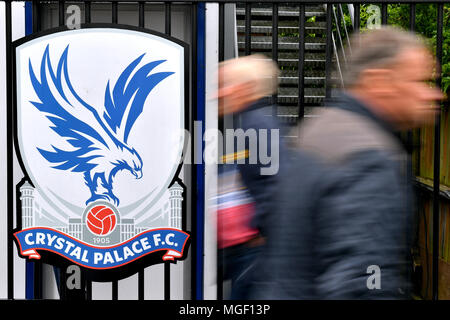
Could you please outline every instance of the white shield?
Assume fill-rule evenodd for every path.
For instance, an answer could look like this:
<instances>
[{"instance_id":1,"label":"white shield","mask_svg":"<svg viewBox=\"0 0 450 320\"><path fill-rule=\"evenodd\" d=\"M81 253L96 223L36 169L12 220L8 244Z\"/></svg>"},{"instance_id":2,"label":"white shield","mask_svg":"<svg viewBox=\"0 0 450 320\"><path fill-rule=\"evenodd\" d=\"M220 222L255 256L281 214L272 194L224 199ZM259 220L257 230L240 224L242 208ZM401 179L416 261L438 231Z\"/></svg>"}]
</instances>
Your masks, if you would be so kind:
<instances>
[{"instance_id":1,"label":"white shield","mask_svg":"<svg viewBox=\"0 0 450 320\"><path fill-rule=\"evenodd\" d=\"M135 226L148 227L169 200L168 187L180 165L184 140L181 134L185 121L184 47L167 39L152 34L123 29L107 28L91 28L54 33L26 42L16 48L17 102L17 139L21 158L28 175L35 187L35 201L38 209L35 225L64 228L71 219L80 219L89 202L99 196L98 200L108 201L117 206L122 218L134 219Z\"/></svg>"}]
</instances>

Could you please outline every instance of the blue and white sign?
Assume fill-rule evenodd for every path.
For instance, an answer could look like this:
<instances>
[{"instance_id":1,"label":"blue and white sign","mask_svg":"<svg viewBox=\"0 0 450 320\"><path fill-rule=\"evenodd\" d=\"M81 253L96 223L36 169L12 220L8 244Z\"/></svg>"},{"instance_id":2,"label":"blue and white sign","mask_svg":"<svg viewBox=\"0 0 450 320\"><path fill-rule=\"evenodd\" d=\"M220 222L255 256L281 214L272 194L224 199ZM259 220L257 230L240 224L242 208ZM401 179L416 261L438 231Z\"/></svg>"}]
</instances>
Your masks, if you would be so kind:
<instances>
[{"instance_id":1,"label":"blue and white sign","mask_svg":"<svg viewBox=\"0 0 450 320\"><path fill-rule=\"evenodd\" d=\"M17 108L16 127L16 142L25 177L19 188L21 205L22 229L15 234L21 255L36 259L41 258L37 250L51 251L87 268L103 269L121 266L157 250L167 250L166 259L181 258L189 235L181 230L183 193L182 181L176 175L180 166L184 142L180 134L185 128L185 47L167 38L134 30L110 28L88 28L54 33L30 40L16 47L16 104ZM169 233L170 245L162 239L155 245L154 236L165 238ZM132 243L136 243L142 252L132 251ZM146 252L141 241L149 242ZM125 256L126 247L131 251Z\"/></svg>"}]
</instances>

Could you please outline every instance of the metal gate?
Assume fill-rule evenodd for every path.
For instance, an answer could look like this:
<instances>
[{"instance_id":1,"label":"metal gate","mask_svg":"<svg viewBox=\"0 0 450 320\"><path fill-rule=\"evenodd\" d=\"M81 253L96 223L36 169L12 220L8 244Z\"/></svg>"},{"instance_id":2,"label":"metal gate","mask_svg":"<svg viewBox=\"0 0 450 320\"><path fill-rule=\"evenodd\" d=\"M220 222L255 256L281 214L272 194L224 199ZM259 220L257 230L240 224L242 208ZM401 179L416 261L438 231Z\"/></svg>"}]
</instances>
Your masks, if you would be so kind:
<instances>
[{"instance_id":1,"label":"metal gate","mask_svg":"<svg viewBox=\"0 0 450 320\"><path fill-rule=\"evenodd\" d=\"M235 45L239 56L261 52L277 62L282 70L280 90L272 99L280 104L269 116L275 116L288 123L295 124L314 108L321 107L324 98L332 96L332 88L339 85L339 57L336 50L345 45L348 33L361 29L361 11L366 1L352 1L345 4L337 1L266 1L249 0L241 2L215 1L162 2L134 1L84 1L80 2L64 1L26 1L26 35L32 34L58 27L66 28L67 8L71 5L79 6L81 14L81 27L94 23L131 24L142 30L155 30L190 43L189 104L189 131L193 130L195 121L205 121L205 26L205 4L215 4L218 9L218 62L233 56L228 51ZM203 299L205 282L205 228L212 228L205 223L205 193L204 164L186 166L185 178L187 182L186 195L187 217L186 226L193 236L188 259L184 262L187 267L183 272L186 294L176 297L186 299ZM433 157L432 178L425 181L419 177L415 182L423 197L431 195L432 209L432 269L426 271L432 275L431 287L433 300L438 298L438 274L441 221L440 204L448 200L449 196L442 188L441 170L449 164L440 164L441 154L442 117L438 114L433 132L434 140L430 146ZM6 95L8 134L13 130L13 87L11 81L13 73L12 48L12 2L2 0L5 10L6 71L7 80ZM16 299L14 288L16 268L14 261L16 255L12 234L17 222L14 212L15 202L14 190L7 190L7 299ZM92 282L87 272L83 272L83 287L79 290L67 290L65 283L67 277L66 270L55 269L58 279L58 291L61 299L92 299ZM43 299L43 265L38 262L28 263L26 269L27 282L34 284L27 287L26 299ZM436 61L441 64L443 60L444 0L425 2L436 7ZM144 291L156 281L150 273L140 270L137 275L137 299L149 298ZM173 298L171 278L174 266L166 261L162 270L164 299ZM409 6L409 28L415 31L416 19L416 6L426 1L395 1ZM382 24L389 24L388 8L392 1L375 0L370 2L379 6ZM14 182L14 155L10 152L6 155L8 189ZM234 21L225 17L231 7L236 21L236 43L229 39L229 30L234 30ZM216 299L223 299L222 270L218 270ZM120 299L119 280L111 283L111 299ZM7 150L14 150L13 139L7 139ZM350 25L344 18L344 12L353 16ZM197 151L192 143L192 155L203 151L203 144ZM408 139L412 145L413 133L408 133ZM438 77L436 85L441 86L442 77ZM218 124L220 128L228 127L226 122ZM313 39L311 33L319 35ZM443 152L449 152L445 145ZM352 8L343 8L347 4Z\"/></svg>"},{"instance_id":2,"label":"metal gate","mask_svg":"<svg viewBox=\"0 0 450 320\"><path fill-rule=\"evenodd\" d=\"M338 54L339 50L346 45L350 32L361 32L369 27L366 15L363 27L361 13L365 11L374 10L380 25L399 24L399 21L390 21L389 10L394 6L401 6L408 11L401 27L418 32L416 16L429 6L432 14L428 18L435 22L435 42L433 46L437 64L441 66L443 62L443 45L445 38L444 30L448 30L448 18L444 18L444 9L449 5L448 1L399 1L395 2L383 0L371 1L295 1L291 2L279 1L255 1L236 2L236 12L239 56L258 52L266 55L276 61L281 69L280 86L277 93L271 98L279 105L272 112L271 116L276 116L283 122L296 125L299 120L308 116L313 108L323 107L324 99L333 96L333 89L341 86L341 65L346 59ZM405 132L403 138L410 151L415 147L418 151L411 154L415 161L415 166L408 169L415 177L413 183L420 202L416 215L419 220L417 233L426 233L422 239L416 239L422 261L421 266L424 279L420 279L423 298L437 300L445 291L445 285L439 284L443 279L439 269L449 259L443 244L448 242L445 224L448 213L450 194L446 178L450 165L445 161L450 153L450 146L441 140L449 141L448 101L443 103L443 113L436 116L434 127ZM223 61L224 33L222 28L219 33L219 58ZM449 76L440 71L435 83L437 87L442 87L442 76ZM217 298L223 298L223 288L219 279ZM223 21L224 4L219 2L220 21ZM283 138L287 140L298 137L285 134ZM346 20L344 15L351 16L351 21Z\"/></svg>"},{"instance_id":3,"label":"metal gate","mask_svg":"<svg viewBox=\"0 0 450 320\"><path fill-rule=\"evenodd\" d=\"M31 1L25 3L25 35L33 35L57 28L61 30L70 30L66 20L69 15L67 9L73 4L81 16L81 29L90 26L124 25L121 16L125 16L126 25L134 25L139 31L152 30L161 32L189 43L189 73L187 77L187 103L186 128L192 129L194 120L204 121L200 101L204 95L201 86L202 73L198 71L199 64L203 63L202 48L198 42L204 31L202 16L204 16L204 5L195 4L147 3L89 2L53 2ZM201 166L184 165L184 180L187 185L184 198L187 215L183 220L183 228L194 235L188 258L181 262L185 267L174 265L166 261L160 266L146 268L155 270L139 270L131 282L136 291L131 293L126 287L131 284L123 280L110 282L102 292L110 291L110 295L96 297L114 300L136 298L140 300L147 299L194 299L201 298L202 257L201 244L203 223L202 219L203 181ZM21 262L16 259L17 253L13 241L13 231L20 223L15 215L15 206L19 200L18 191L8 187L7 204L8 214L7 223L8 227L7 260L7 299L14 299L22 296L15 291L16 282L20 274L25 274L26 299L45 299L45 281L55 282L60 299L93 299L93 287L106 285L93 282L87 269L81 269L81 287L69 290L65 284L70 275L71 265L51 268L41 262L25 262L25 266L20 266ZM14 155L14 144L11 134L15 126L13 122L14 108L12 45L12 2L4 1L5 13L7 93L7 119L8 141L7 178L9 187L14 184L17 167ZM150 287L156 287L161 293L155 296ZM177 285L173 279L174 275L183 284ZM192 143L191 155L196 152ZM121 295L120 282L124 282Z\"/></svg>"}]
</instances>

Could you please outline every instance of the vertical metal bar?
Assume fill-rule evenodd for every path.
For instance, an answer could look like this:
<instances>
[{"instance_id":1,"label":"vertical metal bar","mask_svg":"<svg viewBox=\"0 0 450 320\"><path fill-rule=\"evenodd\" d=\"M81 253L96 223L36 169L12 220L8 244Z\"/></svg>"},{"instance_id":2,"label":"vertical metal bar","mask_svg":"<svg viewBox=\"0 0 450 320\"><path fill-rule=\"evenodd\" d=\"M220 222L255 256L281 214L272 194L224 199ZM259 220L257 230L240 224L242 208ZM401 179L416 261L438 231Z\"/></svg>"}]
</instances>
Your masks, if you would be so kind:
<instances>
[{"instance_id":1,"label":"vertical metal bar","mask_svg":"<svg viewBox=\"0 0 450 320\"><path fill-rule=\"evenodd\" d=\"M165 5L165 33L170 36L171 34L171 4L170 2L166 2Z\"/></svg>"},{"instance_id":2,"label":"vertical metal bar","mask_svg":"<svg viewBox=\"0 0 450 320\"><path fill-rule=\"evenodd\" d=\"M139 7L139 27L144 28L145 26L145 2L140 1L138 5Z\"/></svg>"},{"instance_id":3,"label":"vertical metal bar","mask_svg":"<svg viewBox=\"0 0 450 320\"><path fill-rule=\"evenodd\" d=\"M32 24L33 17L32 2L28 1L26 2L25 3L25 35L29 35L32 34L33 30L32 28L33 26L33 22Z\"/></svg>"},{"instance_id":4,"label":"vertical metal bar","mask_svg":"<svg viewBox=\"0 0 450 320\"><path fill-rule=\"evenodd\" d=\"M37 261L35 262L34 263L34 299L41 299L42 295L42 262L38 261ZM33 27L33 33L39 32L41 30L40 15L40 6L39 1L33 1L32 3Z\"/></svg>"},{"instance_id":5,"label":"vertical metal bar","mask_svg":"<svg viewBox=\"0 0 450 320\"><path fill-rule=\"evenodd\" d=\"M145 280L144 278L145 274L144 270L142 270L138 272L138 300L144 300L144 280Z\"/></svg>"},{"instance_id":6,"label":"vertical metal bar","mask_svg":"<svg viewBox=\"0 0 450 320\"><path fill-rule=\"evenodd\" d=\"M347 39L347 43L351 51L350 45L350 41L348 31L347 25L345 19L346 18L342 19L343 23L343 27L345 34L345 36L343 36ZM341 17L345 17L345 15L343 11L342 6L343 5L339 4L339 10L341 14Z\"/></svg>"},{"instance_id":7,"label":"vertical metal bar","mask_svg":"<svg viewBox=\"0 0 450 320\"><path fill-rule=\"evenodd\" d=\"M138 271L138 300L144 300L145 279L145 269L142 269Z\"/></svg>"},{"instance_id":8,"label":"vertical metal bar","mask_svg":"<svg viewBox=\"0 0 450 320\"><path fill-rule=\"evenodd\" d=\"M65 11L65 1L61 1L59 2L58 3L58 10L59 22L59 26L63 26L64 25Z\"/></svg>"},{"instance_id":9,"label":"vertical metal bar","mask_svg":"<svg viewBox=\"0 0 450 320\"><path fill-rule=\"evenodd\" d=\"M410 17L409 22L410 20L410 25L409 29L414 32L415 31L416 13L416 5L415 3L411 3L410 6Z\"/></svg>"},{"instance_id":10,"label":"vertical metal bar","mask_svg":"<svg viewBox=\"0 0 450 320\"><path fill-rule=\"evenodd\" d=\"M43 289L42 268L43 267L41 262L35 262L34 272L35 270L34 279L34 299L42 299L42 294L43 292L42 287Z\"/></svg>"},{"instance_id":11,"label":"vertical metal bar","mask_svg":"<svg viewBox=\"0 0 450 320\"><path fill-rule=\"evenodd\" d=\"M225 39L225 12L224 3L220 2L222 3L219 3L219 47L218 57L219 61L220 62L224 61L224 57Z\"/></svg>"},{"instance_id":12,"label":"vertical metal bar","mask_svg":"<svg viewBox=\"0 0 450 320\"><path fill-rule=\"evenodd\" d=\"M171 277L170 270L170 262L166 261L168 262L164 262L164 299L166 300L170 300L170 281ZM170 36L171 34L171 3L167 2L165 4L165 34Z\"/></svg>"},{"instance_id":13,"label":"vertical metal bar","mask_svg":"<svg viewBox=\"0 0 450 320\"><path fill-rule=\"evenodd\" d=\"M441 117L440 112L437 112L435 119L434 142L434 159L433 182L433 262L433 275L432 280L433 300L438 300L439 260L439 248L440 206L440 189L440 143L441 139L440 135L441 125L440 127ZM436 49L436 57L438 65L437 68L439 72L436 82L437 86L441 87L442 62L443 40L443 3L439 3L437 6L437 26Z\"/></svg>"},{"instance_id":14,"label":"vertical metal bar","mask_svg":"<svg viewBox=\"0 0 450 320\"><path fill-rule=\"evenodd\" d=\"M89 1L85 1L84 5L85 11L85 23L91 23L91 3Z\"/></svg>"},{"instance_id":15,"label":"vertical metal bar","mask_svg":"<svg viewBox=\"0 0 450 320\"><path fill-rule=\"evenodd\" d=\"M408 130L406 134L407 134L407 147L408 151L407 172L407 185L412 187L412 179L414 174L412 164L412 156L414 149L413 134L413 130ZM410 24L409 28L413 33L415 29L415 4L411 3L410 5L409 20ZM412 243L412 237L411 232L408 227L406 237L408 243ZM410 248L406 248L406 252L405 253L406 257L406 261L411 261ZM413 199L414 196L409 188L407 189L408 195L406 199ZM411 273L410 268L407 268L407 279L411 279ZM411 225L409 215L406 215L406 225ZM407 287L406 295L409 296L411 295L411 288ZM407 208L411 207L406 203ZM420 130L420 128L419 128L415 130ZM420 158L416 159L419 160ZM420 137L420 131L419 132ZM416 151L419 152L419 150Z\"/></svg>"},{"instance_id":16,"label":"vertical metal bar","mask_svg":"<svg viewBox=\"0 0 450 320\"><path fill-rule=\"evenodd\" d=\"M336 29L337 37L336 41L334 41L334 48L336 49L335 52L337 52L337 50L342 48L344 47L342 33L341 35L340 24L340 16L339 18L336 14L336 8L333 4L333 13L335 20ZM345 64L346 61L346 57L344 53L343 58ZM338 41L339 39L339 43Z\"/></svg>"},{"instance_id":17,"label":"vertical metal bar","mask_svg":"<svg viewBox=\"0 0 450 320\"><path fill-rule=\"evenodd\" d=\"M13 99L12 78L13 74L12 69L12 50L11 46L12 40L12 18L11 3L7 1L5 4L5 23L6 72L6 89L7 125L6 135L7 139L7 171L8 191L7 196L8 200L7 209L7 232L8 236L7 241L7 295L8 299L14 299L14 285L13 240L13 194L12 190L13 180L13 156L12 152L13 148L12 135L12 103Z\"/></svg>"},{"instance_id":18,"label":"vertical metal bar","mask_svg":"<svg viewBox=\"0 0 450 320\"><path fill-rule=\"evenodd\" d=\"M278 26L279 22L278 15L278 5L277 3L273 3L272 12L272 58L276 63L278 60Z\"/></svg>"},{"instance_id":19,"label":"vertical metal bar","mask_svg":"<svg viewBox=\"0 0 450 320\"><path fill-rule=\"evenodd\" d=\"M221 2L219 5L219 19L218 24L219 32L218 36L219 40L218 57L219 62L224 61L225 53L224 55L225 45L225 5ZM223 299L223 276L224 272L223 263L224 260L223 251L219 250L217 252L217 288L216 292L217 296L217 300L222 301ZM219 120L218 128L220 132L224 132L224 122L223 118ZM219 83L221 82L219 79Z\"/></svg>"},{"instance_id":20,"label":"vertical metal bar","mask_svg":"<svg viewBox=\"0 0 450 320\"><path fill-rule=\"evenodd\" d=\"M40 31L40 23L39 16L40 18L39 11L39 1L35 1L35 0L32 2L33 28L33 33L36 32Z\"/></svg>"},{"instance_id":21,"label":"vertical metal bar","mask_svg":"<svg viewBox=\"0 0 450 320\"><path fill-rule=\"evenodd\" d=\"M164 300L170 300L170 262L165 262L164 265Z\"/></svg>"},{"instance_id":22,"label":"vertical metal bar","mask_svg":"<svg viewBox=\"0 0 450 320\"><path fill-rule=\"evenodd\" d=\"M25 270L26 275L25 276L25 299L30 300L34 300L34 263L29 261L26 261ZM32 284L33 284L33 285L29 285Z\"/></svg>"},{"instance_id":23,"label":"vertical metal bar","mask_svg":"<svg viewBox=\"0 0 450 320\"><path fill-rule=\"evenodd\" d=\"M191 125L191 133L194 133L194 121L197 117L197 113L196 109L197 105L197 90L195 90L197 83L197 13L198 3L192 3L191 8L191 14L192 28L191 33L192 37L191 46L191 83L190 90L192 94L191 105L192 114ZM193 194L191 197L191 224L192 234L196 235L197 230L196 203L195 198L197 167L196 165L191 165L192 170L191 171L191 189ZM197 284L197 275L196 271L197 265L197 248L193 242L191 253L191 299L196 300ZM192 161L195 155L195 143L191 143L191 149Z\"/></svg>"},{"instance_id":24,"label":"vertical metal bar","mask_svg":"<svg viewBox=\"0 0 450 320\"><path fill-rule=\"evenodd\" d=\"M195 235L197 239L196 244L197 248L196 259L196 300L203 300L204 272L204 262L203 258L204 250L204 215L205 211L204 192L204 164L202 160L202 156L204 148L204 142L202 138L205 128L205 53L206 7L204 2L197 5L197 50L195 58L197 61L197 81L196 85L197 97L197 104L193 107L196 111L195 120L198 121L201 130L199 136L194 143L195 151L194 155L200 161L196 165L197 169L195 178L196 182L195 192L196 206L196 231Z\"/></svg>"},{"instance_id":25,"label":"vertical metal bar","mask_svg":"<svg viewBox=\"0 0 450 320\"><path fill-rule=\"evenodd\" d=\"M326 15L326 98L330 98L331 96L331 62L333 50L332 31L332 12L333 8L332 4L327 4Z\"/></svg>"},{"instance_id":26,"label":"vertical metal bar","mask_svg":"<svg viewBox=\"0 0 450 320\"><path fill-rule=\"evenodd\" d=\"M305 50L305 5L301 4L299 8L299 43L298 78L298 116L297 120L301 120L304 116L304 80Z\"/></svg>"},{"instance_id":27,"label":"vertical metal bar","mask_svg":"<svg viewBox=\"0 0 450 320\"><path fill-rule=\"evenodd\" d=\"M278 27L279 23L278 14L278 5L277 3L273 3L272 8L272 58L277 64L278 62ZM275 92L272 96L272 105L273 103L272 111L272 115L273 117L277 117L278 108L277 105L278 94L276 93Z\"/></svg>"},{"instance_id":28,"label":"vertical metal bar","mask_svg":"<svg viewBox=\"0 0 450 320\"><path fill-rule=\"evenodd\" d=\"M387 9L388 7L387 3L384 3L383 1L381 8L381 15L382 15L381 19L382 25L387 25L388 13Z\"/></svg>"},{"instance_id":29,"label":"vertical metal bar","mask_svg":"<svg viewBox=\"0 0 450 320\"><path fill-rule=\"evenodd\" d=\"M85 290L85 294L84 296L86 300L92 300L92 281L89 275L86 271L82 271L80 272L85 273L83 278L85 279L85 286L83 286L83 290ZM90 1L85 1L84 4L84 8L85 12L84 15L85 21L83 21L87 24L91 23L91 5ZM66 285L65 281L62 285L65 289L64 288L64 292L66 292L67 283ZM61 272L65 274L67 269L64 269L64 272Z\"/></svg>"},{"instance_id":30,"label":"vertical metal bar","mask_svg":"<svg viewBox=\"0 0 450 320\"><path fill-rule=\"evenodd\" d=\"M86 280L86 300L92 300L92 280L88 278Z\"/></svg>"},{"instance_id":31,"label":"vertical metal bar","mask_svg":"<svg viewBox=\"0 0 450 320\"><path fill-rule=\"evenodd\" d=\"M334 7L333 9L336 21L336 31L339 33L337 34L341 34L341 18L342 20L340 9L339 11L339 7L342 5L338 3L337 4L332 6Z\"/></svg>"},{"instance_id":32,"label":"vertical metal bar","mask_svg":"<svg viewBox=\"0 0 450 320\"><path fill-rule=\"evenodd\" d=\"M354 32L360 32L360 4L354 4Z\"/></svg>"},{"instance_id":33,"label":"vertical metal bar","mask_svg":"<svg viewBox=\"0 0 450 320\"><path fill-rule=\"evenodd\" d=\"M112 22L113 24L117 24L118 22L118 5L117 1L113 1L112 4Z\"/></svg>"},{"instance_id":34,"label":"vertical metal bar","mask_svg":"<svg viewBox=\"0 0 450 320\"><path fill-rule=\"evenodd\" d=\"M245 5L245 55L250 55L251 53L251 3L247 2Z\"/></svg>"},{"instance_id":35,"label":"vertical metal bar","mask_svg":"<svg viewBox=\"0 0 450 320\"><path fill-rule=\"evenodd\" d=\"M66 281L66 271L65 273L66 268L64 267L60 268L58 268L59 278L59 292L60 300L66 300L67 298L66 292L67 288Z\"/></svg>"},{"instance_id":36,"label":"vertical metal bar","mask_svg":"<svg viewBox=\"0 0 450 320\"><path fill-rule=\"evenodd\" d=\"M116 280L112 282L112 300L118 300L118 281Z\"/></svg>"}]
</instances>

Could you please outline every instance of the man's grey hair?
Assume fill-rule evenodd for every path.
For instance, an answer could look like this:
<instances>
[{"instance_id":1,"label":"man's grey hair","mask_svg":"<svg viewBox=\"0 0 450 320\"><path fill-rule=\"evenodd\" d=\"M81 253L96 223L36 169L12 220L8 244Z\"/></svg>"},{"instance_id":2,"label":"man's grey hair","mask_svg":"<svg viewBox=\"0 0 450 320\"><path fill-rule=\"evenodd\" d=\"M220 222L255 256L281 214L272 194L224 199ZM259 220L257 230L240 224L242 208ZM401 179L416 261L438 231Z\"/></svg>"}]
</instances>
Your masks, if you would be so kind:
<instances>
[{"instance_id":1,"label":"man's grey hair","mask_svg":"<svg viewBox=\"0 0 450 320\"><path fill-rule=\"evenodd\" d=\"M361 72L367 69L374 68L390 68L398 62L397 58L401 52L406 49L423 48L428 48L425 40L417 34L392 27L386 27L365 32L361 34L353 34L350 40L350 47L345 48L344 51L347 61L343 66L342 70L343 76L343 83L345 88L349 88L357 85Z\"/></svg>"},{"instance_id":2,"label":"man's grey hair","mask_svg":"<svg viewBox=\"0 0 450 320\"><path fill-rule=\"evenodd\" d=\"M219 64L219 68L221 68L223 72L223 86L236 85L241 83L252 82L254 83L254 94L260 97L271 95L277 91L280 71L276 63L269 58L261 54L254 54L225 61Z\"/></svg>"}]
</instances>

